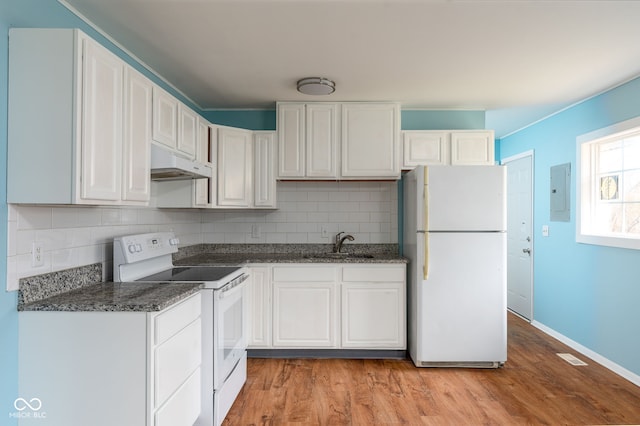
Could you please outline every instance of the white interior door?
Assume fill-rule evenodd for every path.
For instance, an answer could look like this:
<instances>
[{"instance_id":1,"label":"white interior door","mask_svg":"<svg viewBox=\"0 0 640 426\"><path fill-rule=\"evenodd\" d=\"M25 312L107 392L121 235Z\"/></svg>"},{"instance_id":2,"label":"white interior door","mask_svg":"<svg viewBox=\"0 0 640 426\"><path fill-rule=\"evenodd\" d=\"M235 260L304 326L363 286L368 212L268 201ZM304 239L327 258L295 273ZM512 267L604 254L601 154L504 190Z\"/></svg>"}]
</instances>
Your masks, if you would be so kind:
<instances>
[{"instance_id":1,"label":"white interior door","mask_svg":"<svg viewBox=\"0 0 640 426\"><path fill-rule=\"evenodd\" d=\"M507 166L507 186L508 190L507 203L507 233L508 237L507 248L507 305L510 310L529 320L533 320L533 244L532 221L532 180L533 152L529 152L505 159L502 163Z\"/></svg>"}]
</instances>

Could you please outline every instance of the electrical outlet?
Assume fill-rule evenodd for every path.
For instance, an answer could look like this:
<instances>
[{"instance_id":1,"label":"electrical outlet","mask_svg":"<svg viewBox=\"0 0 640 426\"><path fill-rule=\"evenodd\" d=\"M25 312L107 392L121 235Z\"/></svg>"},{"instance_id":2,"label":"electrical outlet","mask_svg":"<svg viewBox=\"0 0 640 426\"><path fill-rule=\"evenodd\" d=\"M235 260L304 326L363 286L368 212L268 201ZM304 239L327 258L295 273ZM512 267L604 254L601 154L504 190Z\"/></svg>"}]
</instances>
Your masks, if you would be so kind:
<instances>
[{"instance_id":1,"label":"electrical outlet","mask_svg":"<svg viewBox=\"0 0 640 426\"><path fill-rule=\"evenodd\" d=\"M44 266L44 259L43 246L41 242L33 242L32 247L32 267L39 267Z\"/></svg>"},{"instance_id":2,"label":"electrical outlet","mask_svg":"<svg viewBox=\"0 0 640 426\"><path fill-rule=\"evenodd\" d=\"M253 238L260 238L261 234L261 230L259 225L255 224L252 225L251 236Z\"/></svg>"},{"instance_id":3,"label":"electrical outlet","mask_svg":"<svg viewBox=\"0 0 640 426\"><path fill-rule=\"evenodd\" d=\"M329 236L328 230L326 226L321 226L321 237L324 238L328 238Z\"/></svg>"},{"instance_id":4,"label":"electrical outlet","mask_svg":"<svg viewBox=\"0 0 640 426\"><path fill-rule=\"evenodd\" d=\"M549 226L547 225L543 225L542 228L542 236L544 237L548 237L549 235Z\"/></svg>"}]
</instances>

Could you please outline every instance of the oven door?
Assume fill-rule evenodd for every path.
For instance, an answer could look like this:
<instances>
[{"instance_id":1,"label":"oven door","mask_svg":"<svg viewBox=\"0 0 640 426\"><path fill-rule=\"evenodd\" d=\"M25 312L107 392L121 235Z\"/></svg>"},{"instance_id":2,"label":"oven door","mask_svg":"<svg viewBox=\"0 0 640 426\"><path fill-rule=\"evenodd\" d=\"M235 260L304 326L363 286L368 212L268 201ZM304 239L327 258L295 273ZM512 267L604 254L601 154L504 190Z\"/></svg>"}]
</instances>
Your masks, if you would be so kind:
<instances>
[{"instance_id":1,"label":"oven door","mask_svg":"<svg viewBox=\"0 0 640 426\"><path fill-rule=\"evenodd\" d=\"M246 351L246 342L244 321L245 299L245 281L239 283L229 284L214 292L214 390L220 389Z\"/></svg>"}]
</instances>

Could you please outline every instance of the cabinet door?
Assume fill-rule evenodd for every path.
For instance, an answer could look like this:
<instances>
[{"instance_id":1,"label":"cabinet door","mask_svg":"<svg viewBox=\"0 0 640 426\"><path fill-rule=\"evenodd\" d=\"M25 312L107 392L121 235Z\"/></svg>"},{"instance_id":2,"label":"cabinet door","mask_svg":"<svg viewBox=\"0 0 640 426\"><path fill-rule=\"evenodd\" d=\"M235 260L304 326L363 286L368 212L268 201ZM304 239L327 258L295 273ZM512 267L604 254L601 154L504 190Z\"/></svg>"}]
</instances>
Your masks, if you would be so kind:
<instances>
[{"instance_id":1,"label":"cabinet door","mask_svg":"<svg viewBox=\"0 0 640 426\"><path fill-rule=\"evenodd\" d=\"M88 200L117 201L121 200L122 138L123 105L122 100L124 63L109 51L98 44L88 39L83 39L83 76L81 143L80 202Z\"/></svg>"},{"instance_id":2,"label":"cabinet door","mask_svg":"<svg viewBox=\"0 0 640 426\"><path fill-rule=\"evenodd\" d=\"M196 159L201 162L210 162L210 143L209 126L207 122L199 118L198 121L198 131ZM193 181L194 193L194 207L207 207L209 203L210 188L209 190L210 181L209 177L204 179L197 179Z\"/></svg>"},{"instance_id":3,"label":"cabinet door","mask_svg":"<svg viewBox=\"0 0 640 426\"><path fill-rule=\"evenodd\" d=\"M123 166L123 187L122 200L147 204L150 198L150 147L152 136L152 84L147 78L130 67L125 67L124 110L124 121L123 156L122 162Z\"/></svg>"},{"instance_id":4,"label":"cabinet door","mask_svg":"<svg viewBox=\"0 0 640 426\"><path fill-rule=\"evenodd\" d=\"M305 173L305 108L305 104L279 104L277 107L278 149L278 178L304 177Z\"/></svg>"},{"instance_id":5,"label":"cabinet door","mask_svg":"<svg viewBox=\"0 0 640 426\"><path fill-rule=\"evenodd\" d=\"M341 342L343 348L384 349L394 348L399 349L405 349L405 309L404 282L388 283L371 282L363 283L342 283L341 295L342 305L342 319Z\"/></svg>"},{"instance_id":6,"label":"cabinet door","mask_svg":"<svg viewBox=\"0 0 640 426\"><path fill-rule=\"evenodd\" d=\"M451 164L456 165L491 165L495 164L494 151L494 132L490 130L484 131L455 131L451 133Z\"/></svg>"},{"instance_id":7,"label":"cabinet door","mask_svg":"<svg viewBox=\"0 0 640 426\"><path fill-rule=\"evenodd\" d=\"M250 207L252 201L252 184L253 146L252 131L224 127L219 129L218 148L218 206Z\"/></svg>"},{"instance_id":8,"label":"cabinet door","mask_svg":"<svg viewBox=\"0 0 640 426\"><path fill-rule=\"evenodd\" d=\"M361 178L365 177L373 179L380 178L399 178L400 172L399 147L400 119L399 108L398 104L384 104L358 103L358 104L342 104L342 158L341 177Z\"/></svg>"},{"instance_id":9,"label":"cabinet door","mask_svg":"<svg viewBox=\"0 0 640 426\"><path fill-rule=\"evenodd\" d=\"M276 208L276 189L275 166L275 132L254 132L254 206Z\"/></svg>"},{"instance_id":10,"label":"cabinet door","mask_svg":"<svg viewBox=\"0 0 640 426\"><path fill-rule=\"evenodd\" d=\"M271 296L272 292L271 273L271 268L267 267L251 267L250 272L250 281L247 287L247 314L248 318L245 321L248 327L247 334L247 343L250 348L269 348L272 344L272 312L271 308L272 304Z\"/></svg>"},{"instance_id":11,"label":"cabinet door","mask_svg":"<svg viewBox=\"0 0 640 426\"><path fill-rule=\"evenodd\" d=\"M153 92L153 140L174 149L177 149L178 121L178 101L168 93L154 85Z\"/></svg>"},{"instance_id":12,"label":"cabinet door","mask_svg":"<svg viewBox=\"0 0 640 426\"><path fill-rule=\"evenodd\" d=\"M178 111L178 128L177 149L189 158L195 158L198 133L198 115L183 104L179 104Z\"/></svg>"},{"instance_id":13,"label":"cabinet door","mask_svg":"<svg viewBox=\"0 0 640 426\"><path fill-rule=\"evenodd\" d=\"M273 287L274 306L273 325L274 329L273 342L273 347L304 348L332 348L337 347L336 331L337 317L336 307L338 303L337 299L336 282L274 282Z\"/></svg>"},{"instance_id":14,"label":"cabinet door","mask_svg":"<svg viewBox=\"0 0 640 426\"><path fill-rule=\"evenodd\" d=\"M333 178L337 178L338 153L337 149L338 133L338 109L337 104L329 104L320 103L318 104L306 104L306 177Z\"/></svg>"},{"instance_id":15,"label":"cabinet door","mask_svg":"<svg viewBox=\"0 0 640 426\"><path fill-rule=\"evenodd\" d=\"M405 131L403 134L403 168L410 169L420 165L444 165L449 164L449 141L448 132L434 131Z\"/></svg>"}]
</instances>

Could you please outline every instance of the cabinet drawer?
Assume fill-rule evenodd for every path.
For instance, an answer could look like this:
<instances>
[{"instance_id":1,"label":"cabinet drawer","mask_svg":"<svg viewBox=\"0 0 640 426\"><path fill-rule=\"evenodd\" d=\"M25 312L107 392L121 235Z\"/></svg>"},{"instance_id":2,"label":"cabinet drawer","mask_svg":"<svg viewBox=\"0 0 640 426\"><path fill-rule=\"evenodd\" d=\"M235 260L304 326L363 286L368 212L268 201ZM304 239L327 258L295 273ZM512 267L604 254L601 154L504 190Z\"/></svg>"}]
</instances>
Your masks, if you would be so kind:
<instances>
[{"instance_id":1,"label":"cabinet drawer","mask_svg":"<svg viewBox=\"0 0 640 426\"><path fill-rule=\"evenodd\" d=\"M163 403L201 364L202 359L201 332L201 322L199 318L173 337L165 342L155 350L155 363L154 365L156 398L154 405L157 407Z\"/></svg>"},{"instance_id":2,"label":"cabinet drawer","mask_svg":"<svg viewBox=\"0 0 640 426\"><path fill-rule=\"evenodd\" d=\"M199 367L169 400L159 409L155 415L154 426L192 425L198 417L201 411L201 371Z\"/></svg>"},{"instance_id":3,"label":"cabinet drawer","mask_svg":"<svg viewBox=\"0 0 640 426\"><path fill-rule=\"evenodd\" d=\"M297 267L273 267L273 281L288 282L315 282L336 281L336 269L334 266L324 267L318 267L314 266L308 267L303 266Z\"/></svg>"},{"instance_id":4,"label":"cabinet drawer","mask_svg":"<svg viewBox=\"0 0 640 426\"><path fill-rule=\"evenodd\" d=\"M158 315L155 319L155 345L160 344L192 322L201 315L201 294L199 293L183 301L177 305Z\"/></svg>"},{"instance_id":5,"label":"cabinet drawer","mask_svg":"<svg viewBox=\"0 0 640 426\"><path fill-rule=\"evenodd\" d=\"M403 266L390 267L366 266L351 266L343 268L342 277L342 281L353 282L384 282L405 281L405 267Z\"/></svg>"}]
</instances>

